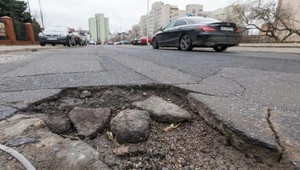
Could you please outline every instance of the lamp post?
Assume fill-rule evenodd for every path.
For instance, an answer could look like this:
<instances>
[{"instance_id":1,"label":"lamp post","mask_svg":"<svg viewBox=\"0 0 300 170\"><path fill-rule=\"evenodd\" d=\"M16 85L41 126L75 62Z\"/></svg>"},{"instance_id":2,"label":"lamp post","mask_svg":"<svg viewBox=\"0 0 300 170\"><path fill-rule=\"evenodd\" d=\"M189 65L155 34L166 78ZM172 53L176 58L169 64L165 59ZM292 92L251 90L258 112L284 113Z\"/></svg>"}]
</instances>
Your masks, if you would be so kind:
<instances>
[{"instance_id":1,"label":"lamp post","mask_svg":"<svg viewBox=\"0 0 300 170\"><path fill-rule=\"evenodd\" d=\"M149 4L150 0L147 0L147 37L146 42L147 40L147 44L148 46L148 42L149 40L148 41L149 31Z\"/></svg>"},{"instance_id":2,"label":"lamp post","mask_svg":"<svg viewBox=\"0 0 300 170\"><path fill-rule=\"evenodd\" d=\"M41 4L40 0L39 1L39 5L41 18L43 28L45 28L44 25L43 15L41 7Z\"/></svg>"},{"instance_id":3,"label":"lamp post","mask_svg":"<svg viewBox=\"0 0 300 170\"><path fill-rule=\"evenodd\" d=\"M120 28L121 36L120 41L122 41L122 17L116 14L113 14L116 16L120 18L120 22L121 22Z\"/></svg>"}]
</instances>

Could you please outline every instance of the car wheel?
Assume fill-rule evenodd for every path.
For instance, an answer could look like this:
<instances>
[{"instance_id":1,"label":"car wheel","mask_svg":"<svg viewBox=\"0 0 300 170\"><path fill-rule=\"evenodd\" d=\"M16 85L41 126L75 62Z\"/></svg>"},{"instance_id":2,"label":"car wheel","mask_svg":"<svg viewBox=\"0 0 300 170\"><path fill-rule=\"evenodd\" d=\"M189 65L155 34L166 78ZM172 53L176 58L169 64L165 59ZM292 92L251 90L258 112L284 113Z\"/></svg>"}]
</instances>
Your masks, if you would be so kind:
<instances>
[{"instance_id":1,"label":"car wheel","mask_svg":"<svg viewBox=\"0 0 300 170\"><path fill-rule=\"evenodd\" d=\"M40 43L40 46L45 46L47 44L43 43Z\"/></svg>"},{"instance_id":2,"label":"car wheel","mask_svg":"<svg viewBox=\"0 0 300 170\"><path fill-rule=\"evenodd\" d=\"M57 44L52 44L52 46L55 46Z\"/></svg>"},{"instance_id":3,"label":"car wheel","mask_svg":"<svg viewBox=\"0 0 300 170\"><path fill-rule=\"evenodd\" d=\"M187 35L183 35L180 40L180 49L185 51L189 51L193 49L191 37L190 39L190 36Z\"/></svg>"},{"instance_id":4,"label":"car wheel","mask_svg":"<svg viewBox=\"0 0 300 170\"><path fill-rule=\"evenodd\" d=\"M66 46L66 44L63 44L63 46Z\"/></svg>"},{"instance_id":5,"label":"car wheel","mask_svg":"<svg viewBox=\"0 0 300 170\"><path fill-rule=\"evenodd\" d=\"M155 37L152 41L152 45L153 49L159 49L158 43L157 42Z\"/></svg>"},{"instance_id":6,"label":"car wheel","mask_svg":"<svg viewBox=\"0 0 300 170\"><path fill-rule=\"evenodd\" d=\"M222 52L226 50L227 48L228 47L223 47L219 46L217 47L213 47L213 49L217 52Z\"/></svg>"},{"instance_id":7,"label":"car wheel","mask_svg":"<svg viewBox=\"0 0 300 170\"><path fill-rule=\"evenodd\" d=\"M72 46L71 39L69 39L68 42L67 46L70 47Z\"/></svg>"}]
</instances>

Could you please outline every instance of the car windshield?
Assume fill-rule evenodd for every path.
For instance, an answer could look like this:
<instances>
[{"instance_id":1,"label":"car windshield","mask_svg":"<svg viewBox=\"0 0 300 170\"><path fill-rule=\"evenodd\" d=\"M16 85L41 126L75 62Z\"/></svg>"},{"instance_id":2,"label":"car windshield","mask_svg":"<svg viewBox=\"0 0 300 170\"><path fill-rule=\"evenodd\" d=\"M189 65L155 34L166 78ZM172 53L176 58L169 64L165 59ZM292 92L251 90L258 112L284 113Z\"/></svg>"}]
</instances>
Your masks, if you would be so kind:
<instances>
[{"instance_id":1,"label":"car windshield","mask_svg":"<svg viewBox=\"0 0 300 170\"><path fill-rule=\"evenodd\" d=\"M47 32L66 32L67 30L67 28L63 27L49 27L44 30Z\"/></svg>"},{"instance_id":2,"label":"car windshield","mask_svg":"<svg viewBox=\"0 0 300 170\"><path fill-rule=\"evenodd\" d=\"M209 23L222 22L219 20L211 18L197 17L192 17L187 19L185 20L187 20L189 24L201 24L205 23L207 24Z\"/></svg>"}]
</instances>

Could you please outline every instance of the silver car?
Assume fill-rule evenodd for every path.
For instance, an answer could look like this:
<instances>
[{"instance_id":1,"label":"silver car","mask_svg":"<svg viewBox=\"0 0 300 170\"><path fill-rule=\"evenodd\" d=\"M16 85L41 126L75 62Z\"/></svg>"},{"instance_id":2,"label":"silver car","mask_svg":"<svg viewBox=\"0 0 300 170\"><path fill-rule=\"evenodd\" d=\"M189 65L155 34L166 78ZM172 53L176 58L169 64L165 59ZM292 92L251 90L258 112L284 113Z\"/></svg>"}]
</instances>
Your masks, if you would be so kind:
<instances>
[{"instance_id":1,"label":"silver car","mask_svg":"<svg viewBox=\"0 0 300 170\"><path fill-rule=\"evenodd\" d=\"M75 37L70 28L66 27L49 27L40 32L39 35L39 41L41 46L45 46L47 44L52 44L52 46L55 46L57 44L62 44L65 46L76 46Z\"/></svg>"}]
</instances>

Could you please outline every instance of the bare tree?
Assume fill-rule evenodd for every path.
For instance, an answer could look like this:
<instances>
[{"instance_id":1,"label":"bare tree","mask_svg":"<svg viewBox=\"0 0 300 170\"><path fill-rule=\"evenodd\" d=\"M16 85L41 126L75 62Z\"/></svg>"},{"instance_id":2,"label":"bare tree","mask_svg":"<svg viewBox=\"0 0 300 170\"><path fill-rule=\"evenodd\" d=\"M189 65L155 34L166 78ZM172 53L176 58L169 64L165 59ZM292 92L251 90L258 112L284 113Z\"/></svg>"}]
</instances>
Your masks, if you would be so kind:
<instances>
[{"instance_id":1,"label":"bare tree","mask_svg":"<svg viewBox=\"0 0 300 170\"><path fill-rule=\"evenodd\" d=\"M296 24L300 22L295 19L295 13L290 7L286 6L277 5L277 1L271 0L249 0L243 5L235 5L233 12L236 15L242 17L242 20L245 27L250 28L254 28L265 34L267 36L272 38L278 42L288 40L286 39L295 34L300 36L300 28L296 28ZM261 25L265 25L264 29Z\"/></svg>"}]
</instances>

